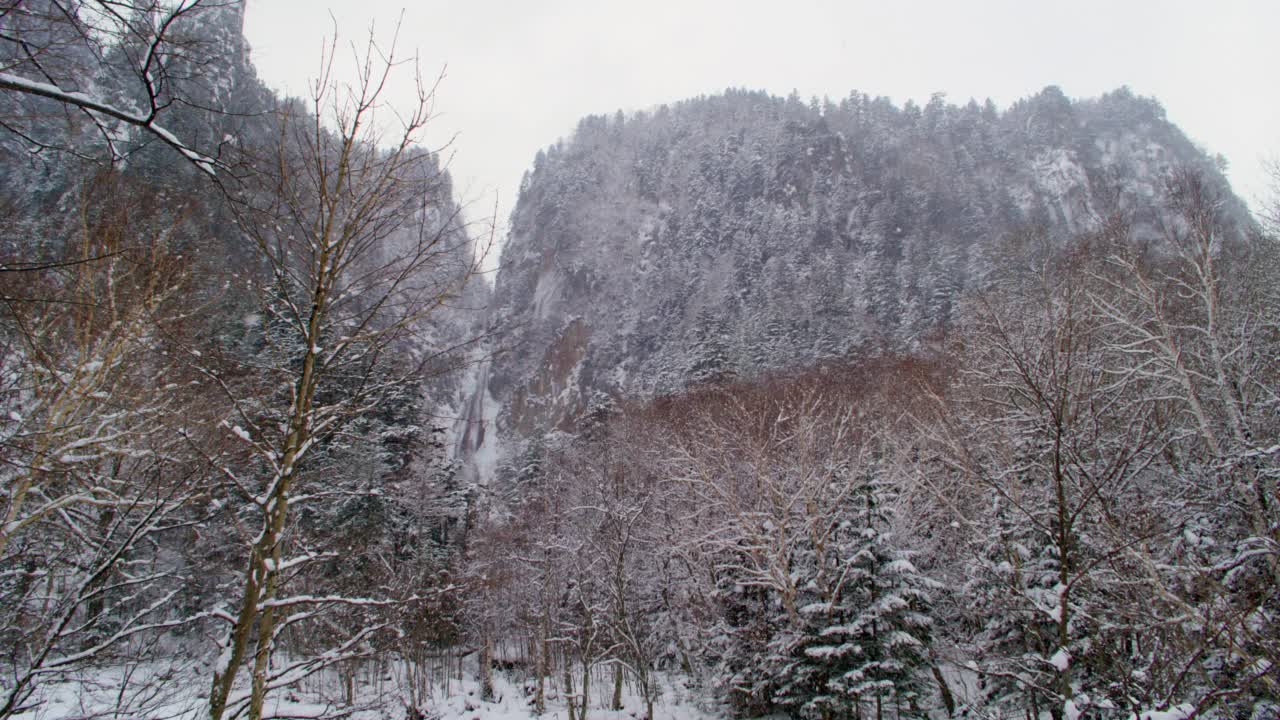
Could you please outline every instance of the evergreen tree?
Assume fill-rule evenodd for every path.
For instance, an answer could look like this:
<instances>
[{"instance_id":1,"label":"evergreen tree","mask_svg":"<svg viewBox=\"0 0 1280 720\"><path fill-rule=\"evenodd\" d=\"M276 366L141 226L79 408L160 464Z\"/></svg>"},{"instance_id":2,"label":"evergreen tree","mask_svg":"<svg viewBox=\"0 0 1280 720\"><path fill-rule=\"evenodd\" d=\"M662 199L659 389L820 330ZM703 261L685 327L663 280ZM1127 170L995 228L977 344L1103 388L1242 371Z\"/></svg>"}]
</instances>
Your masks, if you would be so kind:
<instances>
[{"instance_id":1,"label":"evergreen tree","mask_svg":"<svg viewBox=\"0 0 1280 720\"><path fill-rule=\"evenodd\" d=\"M994 500L990 518L991 534L983 538L963 591L976 633L974 655L979 668L978 689L984 706L1011 712L1027 711L1035 715L1052 704L1052 698L1034 689L1052 685L1054 669L1044 661L1054 650L1054 626L1051 616L1041 608L1049 602L1056 602L1056 565L1030 527L1012 517L1005 500L997 496Z\"/></svg>"},{"instance_id":2,"label":"evergreen tree","mask_svg":"<svg viewBox=\"0 0 1280 720\"><path fill-rule=\"evenodd\" d=\"M827 720L858 717L891 718L925 717L921 699L925 691L920 672L927 664L932 622L929 614L930 588L937 585L918 571L905 553L894 546L889 532L884 488L878 479L870 475L858 494L862 507L841 523L833 540L840 546L843 563L838 581L827 599L819 599L800 608L803 624L792 636L778 638L774 647L784 653L775 700L802 716Z\"/></svg>"},{"instance_id":3,"label":"evergreen tree","mask_svg":"<svg viewBox=\"0 0 1280 720\"><path fill-rule=\"evenodd\" d=\"M722 319L714 316L709 310L704 309L698 312L695 329L694 341L689 354L690 359L687 376L692 383L715 383L731 380L737 373L731 358L727 323Z\"/></svg>"}]
</instances>

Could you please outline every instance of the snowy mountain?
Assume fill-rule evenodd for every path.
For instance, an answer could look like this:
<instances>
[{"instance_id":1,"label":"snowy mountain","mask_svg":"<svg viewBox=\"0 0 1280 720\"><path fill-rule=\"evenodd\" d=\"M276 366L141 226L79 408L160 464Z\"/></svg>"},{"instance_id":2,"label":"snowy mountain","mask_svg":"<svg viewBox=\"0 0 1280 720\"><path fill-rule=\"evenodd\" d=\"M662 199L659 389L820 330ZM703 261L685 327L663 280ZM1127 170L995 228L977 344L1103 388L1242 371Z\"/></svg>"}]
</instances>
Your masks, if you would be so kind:
<instances>
[{"instance_id":1,"label":"snowy mountain","mask_svg":"<svg viewBox=\"0 0 1280 720\"><path fill-rule=\"evenodd\" d=\"M540 152L522 185L496 283L494 314L511 350L493 364L488 390L502 407L499 424L508 437L571 429L594 399L653 396L701 382L884 350L920 350L951 323L955 298L967 288L980 287L1014 244L1036 241L1058 246L1123 214L1140 240L1158 242L1166 231L1165 183L1178 168L1195 168L1226 189L1216 165L1172 124L1156 102L1121 89L1097 99L1072 101L1052 86L1002 112L991 103L949 104L938 94L924 108L855 93L836 103L733 90L636 114L583 118L572 137ZM1245 208L1232 197L1226 215L1245 221Z\"/></svg>"}]
</instances>

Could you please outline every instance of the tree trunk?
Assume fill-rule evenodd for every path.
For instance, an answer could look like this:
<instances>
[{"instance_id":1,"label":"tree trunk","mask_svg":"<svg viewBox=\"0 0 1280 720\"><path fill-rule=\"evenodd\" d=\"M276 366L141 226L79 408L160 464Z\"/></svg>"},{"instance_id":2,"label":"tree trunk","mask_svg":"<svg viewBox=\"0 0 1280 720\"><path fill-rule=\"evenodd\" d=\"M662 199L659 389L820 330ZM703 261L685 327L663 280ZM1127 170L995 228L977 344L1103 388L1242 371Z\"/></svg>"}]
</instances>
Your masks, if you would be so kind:
<instances>
[{"instance_id":1,"label":"tree trunk","mask_svg":"<svg viewBox=\"0 0 1280 720\"><path fill-rule=\"evenodd\" d=\"M564 696L566 700L567 716L567 720L577 720L576 709L573 688L573 682L570 664L567 657L563 668L564 692Z\"/></svg>"},{"instance_id":2,"label":"tree trunk","mask_svg":"<svg viewBox=\"0 0 1280 720\"><path fill-rule=\"evenodd\" d=\"M492 702L494 697L492 670L493 657L492 642L487 630L482 638L479 659L480 699L486 702Z\"/></svg>"},{"instance_id":3,"label":"tree trunk","mask_svg":"<svg viewBox=\"0 0 1280 720\"><path fill-rule=\"evenodd\" d=\"M262 565L256 551L251 554L249 567L246 573L246 583L240 612L224 643L225 650L219 664L214 670L209 703L209 720L222 720L237 673L246 651L257 610L258 585Z\"/></svg>"},{"instance_id":4,"label":"tree trunk","mask_svg":"<svg viewBox=\"0 0 1280 720\"><path fill-rule=\"evenodd\" d=\"M273 648L275 629L275 607L268 605L259 612L258 623L258 640L254 658L249 713L249 720L262 720L271 655ZM270 535L274 541L271 555L272 565L265 569L265 583L261 597L263 601L274 600L277 589L277 574L273 569L279 567L281 558L281 543L278 535L274 532ZM273 528L283 529L285 505L286 501L282 495L277 502L277 520L273 522Z\"/></svg>"},{"instance_id":5,"label":"tree trunk","mask_svg":"<svg viewBox=\"0 0 1280 720\"><path fill-rule=\"evenodd\" d=\"M944 676L940 668L936 662L931 662L931 671L938 686L941 697L949 717L954 717L956 709L956 705L954 697Z\"/></svg>"},{"instance_id":6,"label":"tree trunk","mask_svg":"<svg viewBox=\"0 0 1280 720\"><path fill-rule=\"evenodd\" d=\"M353 662L351 666L342 671L345 696L345 701L348 706L354 705L355 699L355 679L358 669ZM411 698L416 708L416 692L413 692L412 682L410 686L411 694Z\"/></svg>"},{"instance_id":7,"label":"tree trunk","mask_svg":"<svg viewBox=\"0 0 1280 720\"><path fill-rule=\"evenodd\" d=\"M591 664L584 659L582 680L581 703L579 710L578 720L587 720L587 709L589 702L590 676L591 668Z\"/></svg>"},{"instance_id":8,"label":"tree trunk","mask_svg":"<svg viewBox=\"0 0 1280 720\"><path fill-rule=\"evenodd\" d=\"M547 628L544 615L543 620L540 624L535 653L536 663L535 668L536 680L535 685L534 708L535 714L542 715L545 711L545 685L548 672L548 655Z\"/></svg>"},{"instance_id":9,"label":"tree trunk","mask_svg":"<svg viewBox=\"0 0 1280 720\"><path fill-rule=\"evenodd\" d=\"M622 709L623 677L623 670L620 664L614 663L614 689L611 707L612 710L617 711Z\"/></svg>"},{"instance_id":10,"label":"tree trunk","mask_svg":"<svg viewBox=\"0 0 1280 720\"><path fill-rule=\"evenodd\" d=\"M639 682L640 688L644 695L646 711L645 720L653 720L653 701L655 693L652 685L653 677L648 667L641 666L639 677Z\"/></svg>"}]
</instances>

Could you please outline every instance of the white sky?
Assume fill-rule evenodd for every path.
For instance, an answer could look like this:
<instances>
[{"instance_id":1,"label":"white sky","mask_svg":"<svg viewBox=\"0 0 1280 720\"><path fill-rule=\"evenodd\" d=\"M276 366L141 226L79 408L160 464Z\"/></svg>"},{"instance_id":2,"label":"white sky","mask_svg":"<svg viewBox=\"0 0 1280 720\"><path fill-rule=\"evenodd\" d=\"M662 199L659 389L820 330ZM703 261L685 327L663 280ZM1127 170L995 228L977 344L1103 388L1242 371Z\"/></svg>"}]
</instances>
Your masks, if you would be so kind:
<instances>
[{"instance_id":1,"label":"white sky","mask_svg":"<svg viewBox=\"0 0 1280 720\"><path fill-rule=\"evenodd\" d=\"M1280 153L1280 3L1276 0L970 0L788 0L727 2L692 0L421 0L404 9L398 49L404 54L418 53L424 73L433 76L448 67L436 97L437 120L427 141L435 147L453 138L451 172L472 219L487 217L498 207L499 226L505 226L521 177L537 150L568 134L585 114L637 110L734 87L841 98L853 90L924 104L934 91L944 92L953 104L990 97L1002 108L1053 83L1071 97L1092 97L1122 85L1162 101L1169 118L1208 151L1226 156L1236 191L1249 202L1266 195L1268 183L1260 161ZM318 69L321 48L336 26L343 43L363 41L373 23L377 37L388 40L405 4L394 0L248 0L246 30L260 76L275 89L301 95ZM392 93L392 104L413 99Z\"/></svg>"}]
</instances>

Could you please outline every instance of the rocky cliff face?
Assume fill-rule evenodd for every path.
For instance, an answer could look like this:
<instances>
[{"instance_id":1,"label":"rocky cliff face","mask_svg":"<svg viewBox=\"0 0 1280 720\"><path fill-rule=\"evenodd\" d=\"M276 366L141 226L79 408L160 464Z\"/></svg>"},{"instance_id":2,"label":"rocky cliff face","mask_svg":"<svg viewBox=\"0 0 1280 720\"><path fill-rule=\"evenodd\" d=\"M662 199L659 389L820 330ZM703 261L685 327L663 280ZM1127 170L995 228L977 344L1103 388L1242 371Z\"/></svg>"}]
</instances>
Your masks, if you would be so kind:
<instances>
[{"instance_id":1,"label":"rocky cliff face","mask_svg":"<svg viewBox=\"0 0 1280 720\"><path fill-rule=\"evenodd\" d=\"M507 352L492 365L486 389L497 403L500 435L518 438L572 428L576 418L601 398L668 393L692 383L884 349L911 350L929 342L950 321L953 299L1001 265L1005 247L1030 239L1054 244L1096 228L1105 218L1123 213L1141 239L1159 240L1165 220L1164 188L1172 171L1190 166L1225 188L1216 166L1166 119L1158 103L1120 90L1094 100L1071 101L1053 86L1001 113L991 104L950 105L939 95L924 107L856 94L838 103L808 103L737 90L628 117L586 117L571 138L541 153L523 182L495 289L494 315L508 331ZM1233 199L1232 215L1244 219L1244 207Z\"/></svg>"}]
</instances>

